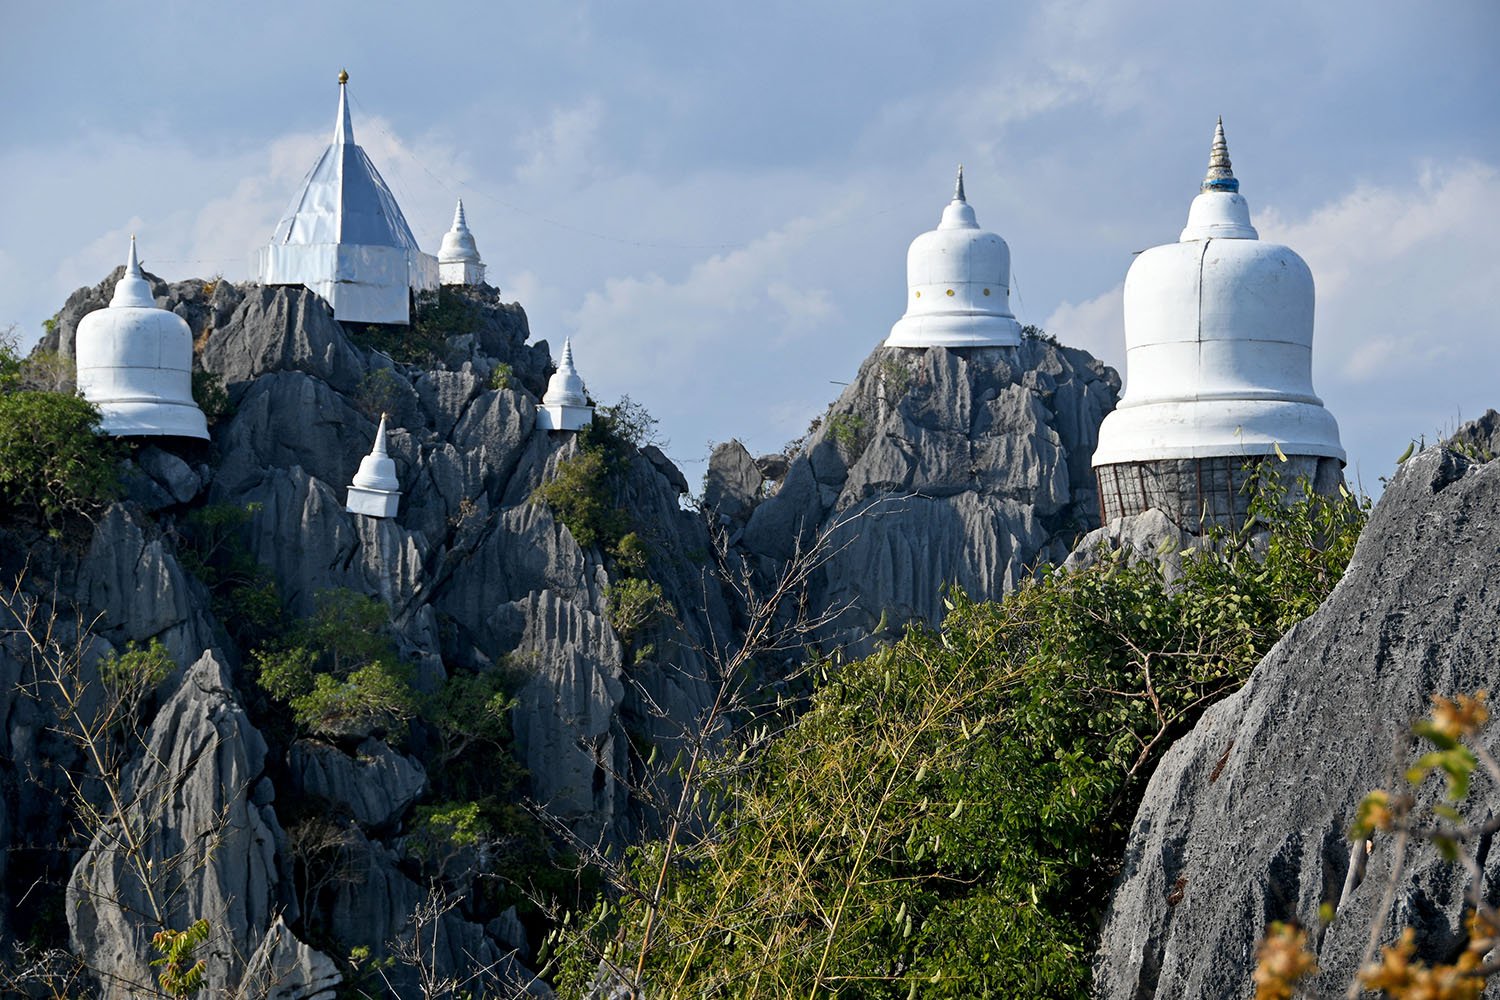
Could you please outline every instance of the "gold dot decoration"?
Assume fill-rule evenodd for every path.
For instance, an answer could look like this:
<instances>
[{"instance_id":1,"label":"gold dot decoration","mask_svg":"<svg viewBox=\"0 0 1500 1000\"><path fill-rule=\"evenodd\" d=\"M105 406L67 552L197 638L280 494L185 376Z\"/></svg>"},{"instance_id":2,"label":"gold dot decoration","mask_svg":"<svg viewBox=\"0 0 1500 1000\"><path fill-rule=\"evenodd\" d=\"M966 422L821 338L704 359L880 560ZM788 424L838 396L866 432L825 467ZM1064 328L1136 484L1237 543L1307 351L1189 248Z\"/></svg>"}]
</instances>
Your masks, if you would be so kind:
<instances>
[{"instance_id":1,"label":"gold dot decoration","mask_svg":"<svg viewBox=\"0 0 1500 1000\"><path fill-rule=\"evenodd\" d=\"M916 299L921 297L921 292L916 290L915 295Z\"/></svg>"},{"instance_id":2,"label":"gold dot decoration","mask_svg":"<svg viewBox=\"0 0 1500 1000\"><path fill-rule=\"evenodd\" d=\"M955 295L954 289L947 289L946 294L951 297Z\"/></svg>"}]
</instances>

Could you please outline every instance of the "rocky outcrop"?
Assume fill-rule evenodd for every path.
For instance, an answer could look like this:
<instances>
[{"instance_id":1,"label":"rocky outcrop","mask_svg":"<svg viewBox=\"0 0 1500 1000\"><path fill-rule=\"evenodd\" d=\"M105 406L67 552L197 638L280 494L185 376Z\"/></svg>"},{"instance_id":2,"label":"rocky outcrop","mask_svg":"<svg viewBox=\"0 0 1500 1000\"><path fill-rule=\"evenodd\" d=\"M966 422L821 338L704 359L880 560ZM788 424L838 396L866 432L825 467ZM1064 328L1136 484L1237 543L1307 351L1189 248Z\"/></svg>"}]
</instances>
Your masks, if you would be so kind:
<instances>
[{"instance_id":1,"label":"rocky outcrop","mask_svg":"<svg viewBox=\"0 0 1500 1000\"><path fill-rule=\"evenodd\" d=\"M1500 663L1500 463L1481 464L1445 448L1433 448L1405 462L1376 507L1342 581L1315 614L1289 631L1257 667L1242 691L1207 711L1189 735L1176 742L1157 767L1132 826L1122 876L1104 924L1095 980L1097 996L1135 1000L1154 997L1237 998L1250 995L1255 946L1270 920L1295 920L1316 928L1320 903L1340 903L1352 859L1347 834L1364 793L1390 783L1393 745L1413 720L1426 714L1430 697L1492 688ZM1424 957L1451 959L1468 876L1426 843L1414 843L1398 883L1395 908L1383 933L1388 942L1402 925L1415 927ZM1321 973L1308 995L1342 996L1354 972L1394 861L1390 838L1378 835L1362 882L1356 879L1317 948ZM1464 810L1480 818L1500 811L1500 790L1481 776ZM1420 794L1433 801L1441 792L1431 781ZM1493 725L1481 738L1496 740Z\"/></svg>"},{"instance_id":2,"label":"rocky outcrop","mask_svg":"<svg viewBox=\"0 0 1500 1000\"><path fill-rule=\"evenodd\" d=\"M811 606L843 611L818 637L861 653L875 641L882 622L892 633L911 620L935 624L942 618L942 587L954 584L977 598L995 598L1012 588L1042 562L1060 563L1079 534L1097 525L1097 502L1090 462L1100 421L1115 405L1121 383L1116 372L1084 353L1028 336L1019 348L905 350L879 347L792 459L772 496L761 501L754 471L761 463L722 445L709 479L744 526L736 536L739 548L767 575L824 536L827 562L818 575Z\"/></svg>"},{"instance_id":3,"label":"rocky outcrop","mask_svg":"<svg viewBox=\"0 0 1500 1000\"><path fill-rule=\"evenodd\" d=\"M227 669L208 651L186 673L177 691L159 710L144 739L145 752L123 774L120 790L121 811L106 806L104 820L69 881L67 913L75 950L101 976L107 997L133 997L153 983L151 935L162 928L185 930L195 919L207 920L211 935L200 951L211 958L204 982L212 992L238 984L248 959L258 951L286 901L277 845L284 837L269 802L270 786L263 781L267 746L238 703ZM297 968L326 967L327 960L303 951Z\"/></svg>"},{"instance_id":4,"label":"rocky outcrop","mask_svg":"<svg viewBox=\"0 0 1500 1000\"><path fill-rule=\"evenodd\" d=\"M325 743L303 739L293 742L289 754L288 764L295 789L347 814L364 827L381 827L393 822L418 798L426 784L426 773L418 762L395 751L382 740L367 739L359 745L353 756Z\"/></svg>"}]
</instances>

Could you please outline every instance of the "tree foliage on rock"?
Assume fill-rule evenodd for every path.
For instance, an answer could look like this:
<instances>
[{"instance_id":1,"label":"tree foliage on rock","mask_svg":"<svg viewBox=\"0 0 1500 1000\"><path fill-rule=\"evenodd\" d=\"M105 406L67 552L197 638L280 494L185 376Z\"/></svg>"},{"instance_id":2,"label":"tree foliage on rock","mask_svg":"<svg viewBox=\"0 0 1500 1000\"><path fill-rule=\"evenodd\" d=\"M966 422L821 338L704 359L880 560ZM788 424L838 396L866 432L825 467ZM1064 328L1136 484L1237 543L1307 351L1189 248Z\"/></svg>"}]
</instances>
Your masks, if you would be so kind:
<instances>
[{"instance_id":1,"label":"tree foliage on rock","mask_svg":"<svg viewBox=\"0 0 1500 1000\"><path fill-rule=\"evenodd\" d=\"M564 991L583 989L603 963L612 978L655 997L820 995L871 997L1087 996L1091 945L1134 809L1160 753L1211 703L1233 690L1285 629L1317 605L1341 574L1365 515L1359 502L1303 496L1289 505L1268 494L1253 507L1263 538L1221 537L1185 558L1182 579L1169 585L1155 564L1110 560L1078 572L1049 574L992 605L952 595L941 631L914 629L892 647L844 667L828 664L808 711L760 749L740 742L716 783L700 790L715 816L709 832L676 850L663 894L651 891L661 872L661 846L643 846L616 894L556 939L557 974ZM652 923L659 929L643 950L638 929Z\"/></svg>"},{"instance_id":2,"label":"tree foliage on rock","mask_svg":"<svg viewBox=\"0 0 1500 1000\"><path fill-rule=\"evenodd\" d=\"M25 359L18 354L13 334L0 332L0 508L15 518L56 528L66 515L84 513L117 495L119 450L115 443L98 432L100 416L98 408L71 390L71 372L64 380L57 377L60 361L56 355L40 351Z\"/></svg>"}]
</instances>

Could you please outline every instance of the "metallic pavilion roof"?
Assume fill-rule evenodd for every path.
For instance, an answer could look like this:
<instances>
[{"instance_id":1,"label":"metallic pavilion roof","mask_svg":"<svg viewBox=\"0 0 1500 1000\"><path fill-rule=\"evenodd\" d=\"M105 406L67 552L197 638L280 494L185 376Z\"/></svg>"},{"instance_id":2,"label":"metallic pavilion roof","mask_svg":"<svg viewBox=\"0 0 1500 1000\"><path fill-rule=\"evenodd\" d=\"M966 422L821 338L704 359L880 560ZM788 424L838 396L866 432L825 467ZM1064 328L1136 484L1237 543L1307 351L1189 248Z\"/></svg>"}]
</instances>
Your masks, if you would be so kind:
<instances>
[{"instance_id":1,"label":"metallic pavilion roof","mask_svg":"<svg viewBox=\"0 0 1500 1000\"><path fill-rule=\"evenodd\" d=\"M371 161L355 140L346 95L347 74L341 74L338 116L333 140L317 161L276 227L271 244L346 244L396 247L416 251L420 248L395 199Z\"/></svg>"}]
</instances>

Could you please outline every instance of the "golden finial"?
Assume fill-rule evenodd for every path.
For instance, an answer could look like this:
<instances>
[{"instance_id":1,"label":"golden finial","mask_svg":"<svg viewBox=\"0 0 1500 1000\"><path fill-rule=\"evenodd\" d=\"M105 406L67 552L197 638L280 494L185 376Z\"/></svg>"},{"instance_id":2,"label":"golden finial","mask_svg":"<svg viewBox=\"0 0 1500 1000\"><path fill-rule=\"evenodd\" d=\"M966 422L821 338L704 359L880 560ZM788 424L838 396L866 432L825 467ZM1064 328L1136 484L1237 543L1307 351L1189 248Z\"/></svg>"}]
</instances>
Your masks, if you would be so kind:
<instances>
[{"instance_id":1,"label":"golden finial","mask_svg":"<svg viewBox=\"0 0 1500 1000\"><path fill-rule=\"evenodd\" d=\"M339 85L346 85L349 79L349 75L345 69L341 69L338 78Z\"/></svg>"}]
</instances>

